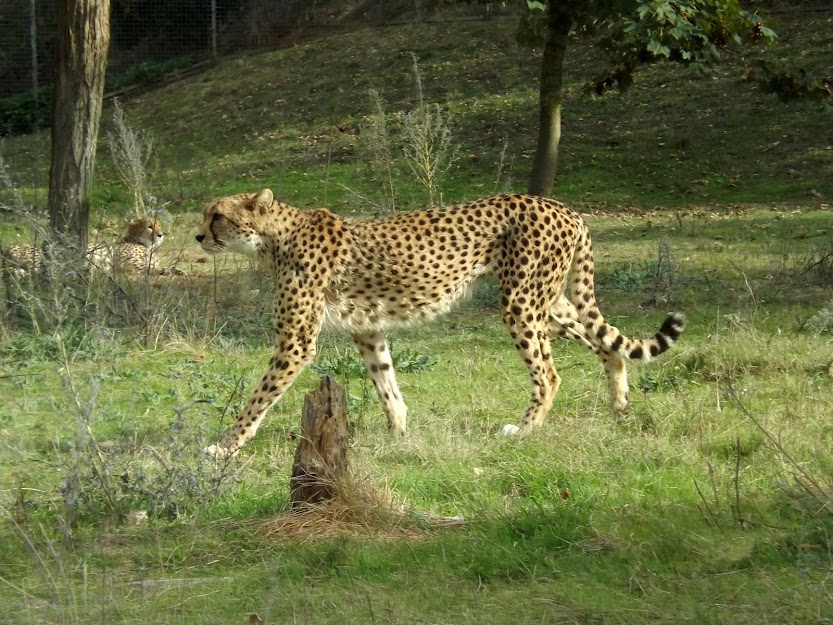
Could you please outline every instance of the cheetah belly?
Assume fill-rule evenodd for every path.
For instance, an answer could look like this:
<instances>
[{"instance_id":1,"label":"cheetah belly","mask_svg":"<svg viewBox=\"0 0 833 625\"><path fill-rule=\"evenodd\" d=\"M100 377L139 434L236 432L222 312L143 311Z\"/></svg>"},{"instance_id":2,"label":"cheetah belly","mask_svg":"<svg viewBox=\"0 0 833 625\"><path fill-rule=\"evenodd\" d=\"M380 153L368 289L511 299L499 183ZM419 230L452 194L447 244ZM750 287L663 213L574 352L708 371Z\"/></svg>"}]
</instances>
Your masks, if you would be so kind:
<instances>
[{"instance_id":1,"label":"cheetah belly","mask_svg":"<svg viewBox=\"0 0 833 625\"><path fill-rule=\"evenodd\" d=\"M453 305L469 296L473 282L480 276L487 272L485 267L478 267L470 273L450 284L442 286L404 288L394 284L388 284L384 293L360 294L349 288L332 288L326 294L326 321L328 325L345 331L351 334L378 332L426 321L449 311Z\"/></svg>"}]
</instances>

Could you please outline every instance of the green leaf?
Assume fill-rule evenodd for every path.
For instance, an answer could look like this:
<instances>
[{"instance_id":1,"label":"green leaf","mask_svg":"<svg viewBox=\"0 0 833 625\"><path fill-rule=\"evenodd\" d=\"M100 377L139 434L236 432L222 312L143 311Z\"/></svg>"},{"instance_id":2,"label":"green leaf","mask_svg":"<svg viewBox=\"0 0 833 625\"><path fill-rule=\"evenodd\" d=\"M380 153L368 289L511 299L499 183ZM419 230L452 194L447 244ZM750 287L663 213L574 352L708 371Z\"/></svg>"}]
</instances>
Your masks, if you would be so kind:
<instances>
[{"instance_id":1,"label":"green leaf","mask_svg":"<svg viewBox=\"0 0 833 625\"><path fill-rule=\"evenodd\" d=\"M547 7L544 3L534 0L527 0L527 5L530 10L536 10L545 11Z\"/></svg>"},{"instance_id":2,"label":"green leaf","mask_svg":"<svg viewBox=\"0 0 833 625\"><path fill-rule=\"evenodd\" d=\"M670 55L670 49L656 40L651 40L647 45L647 50L656 56L663 56L669 59Z\"/></svg>"},{"instance_id":3,"label":"green leaf","mask_svg":"<svg viewBox=\"0 0 833 625\"><path fill-rule=\"evenodd\" d=\"M777 37L775 31L767 27L763 27L760 32L766 38L771 41L775 40Z\"/></svg>"},{"instance_id":4,"label":"green leaf","mask_svg":"<svg viewBox=\"0 0 833 625\"><path fill-rule=\"evenodd\" d=\"M690 30L681 25L677 25L668 30L667 34L672 37L676 40L679 40L689 35Z\"/></svg>"}]
</instances>

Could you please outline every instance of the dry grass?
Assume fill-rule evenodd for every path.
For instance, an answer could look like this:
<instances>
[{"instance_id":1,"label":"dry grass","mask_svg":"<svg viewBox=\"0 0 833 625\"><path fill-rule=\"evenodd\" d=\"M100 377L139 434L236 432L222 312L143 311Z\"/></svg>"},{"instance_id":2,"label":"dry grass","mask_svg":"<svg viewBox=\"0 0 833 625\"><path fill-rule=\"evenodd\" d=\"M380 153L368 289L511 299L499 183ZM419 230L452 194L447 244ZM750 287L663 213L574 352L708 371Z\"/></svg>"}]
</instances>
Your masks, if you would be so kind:
<instances>
[{"instance_id":1,"label":"dry grass","mask_svg":"<svg viewBox=\"0 0 833 625\"><path fill-rule=\"evenodd\" d=\"M255 531L270 540L307 542L342 537L349 537L381 539L403 539L417 540L433 534L439 529L464 526L466 522L458 517L445 517L410 510L401 503L395 493L386 487L380 487L373 483L369 477L351 479L350 483L339 489L339 495L334 499L289 510L265 521L257 521Z\"/></svg>"}]
</instances>

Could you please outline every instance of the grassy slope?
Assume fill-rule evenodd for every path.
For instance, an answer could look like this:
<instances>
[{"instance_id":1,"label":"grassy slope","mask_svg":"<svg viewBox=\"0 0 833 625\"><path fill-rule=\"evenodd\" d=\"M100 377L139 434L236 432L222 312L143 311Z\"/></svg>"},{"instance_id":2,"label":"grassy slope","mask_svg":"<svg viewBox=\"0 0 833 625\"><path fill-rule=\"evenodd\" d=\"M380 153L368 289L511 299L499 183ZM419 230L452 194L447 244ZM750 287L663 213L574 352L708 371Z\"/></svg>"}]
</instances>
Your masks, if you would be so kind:
<instances>
[{"instance_id":1,"label":"grassy slope","mask_svg":"<svg viewBox=\"0 0 833 625\"><path fill-rule=\"evenodd\" d=\"M496 435L502 424L516 420L527 400L527 377L484 293L478 306L394 336L394 352L411 347L438 359L432 369L399 376L412 410L412 434L403 442L386 438L377 403L354 400L353 458L359 472L390 488L411 510L436 515L462 515L474 523L451 530L426 529L418 519L372 522L357 535L310 541L267 533L286 501L286 482L301 399L318 375L306 371L239 462L239 481L223 496L192 507L196 516L176 523L156 518L136 529L94 514L81 519L69 548L45 541L66 509L59 488L73 465L74 409L65 383L68 371L85 399L99 379L91 426L97 439L166 451L175 409L201 397L216 399L184 412L188 455L214 438L226 402L232 415L245 399L233 390L239 382L250 389L266 359L269 299L244 285L253 279L247 265L222 266L221 291L203 298L160 286L152 292L167 319L162 341L141 347L134 328L59 339L23 331L3 338L3 375L21 376L0 379L0 504L12 512L34 544L28 552L19 532L3 524L0 563L0 600L7 622L132 622L230 623L257 611L270 622L460 623L821 622L831 613L829 516L812 514L779 454L728 395L729 386L814 476L830 475L831 347L825 336L798 330L830 294L809 285L794 290L789 269L832 235L831 213L815 210L833 197L830 117L809 103L782 105L741 80L746 66L737 59L708 80L691 80L664 66L649 67L627 97L580 98L581 70L594 65L590 50L577 49L573 59L558 196L591 211L605 315L630 333L648 331L671 306L686 310L692 324L679 351L651 367L631 367L633 413L628 425L615 425L607 416L603 375L592 356L574 345L557 345L557 365L565 380L549 422L535 437L511 442ZM380 88L392 113L411 107L410 50L419 56L428 99L446 102L455 115L463 156L442 189L449 200L470 198L506 187L495 179L505 139L512 188L523 189L534 121L535 64L524 51L504 50L512 24L495 22L360 31L280 52L224 62L205 74L127 103L133 123L154 133L159 156L154 187L175 213L174 245L186 246L200 203L219 193L270 186L292 203L368 211L342 184L373 198L354 136L336 129L356 127L366 112L365 89ZM45 136L9 140L2 152L28 193L45 197ZM823 45L830 25L826 18L810 27L791 26L783 48L769 52L820 69L831 63ZM123 198L103 151L96 191L99 223L123 211ZM673 288L651 289L659 245L667 237L677 271ZM323 336L321 361L333 360L352 349L342 336ZM416 206L422 194L401 173L402 203ZM74 348L65 363L57 353L61 339ZM4 220L4 240L13 237L15 224ZM361 381L353 378L349 392L361 396ZM676 209L671 215L649 211L656 205ZM78 511L93 510L95 502L81 500Z\"/></svg>"},{"instance_id":2,"label":"grassy slope","mask_svg":"<svg viewBox=\"0 0 833 625\"><path fill-rule=\"evenodd\" d=\"M454 115L462 155L444 188L445 196L454 201L505 189L506 174L496 183L501 148L507 142L505 165L512 188L523 190L535 132L537 56L512 44L513 22L503 20L361 30L277 52L225 61L201 75L152 92L126 104L132 123L154 135L159 156L154 191L188 209L222 192L269 184L283 197L294 203L356 206L359 202L339 186L340 182L359 191L373 192L360 168L359 139L350 133L371 110L367 89L380 90L390 114L411 109L414 99L411 52L418 57L427 100L446 104ZM582 85L598 65L592 48L577 43L569 59L559 197L581 206L640 207L743 203L816 207L833 197L833 156L828 115L815 103L782 104L745 80L751 59L733 52L709 78L691 78L681 69L661 64L644 69L626 96L582 97ZM749 54L823 74L831 63L825 43L830 19L823 16L809 28L798 19L782 24L783 38L778 47ZM8 141L2 153L26 186L43 189L48 160L45 132L38 136ZM97 196L101 211L118 210L122 198L103 145ZM419 205L421 195L403 171L401 190L407 202Z\"/></svg>"}]
</instances>

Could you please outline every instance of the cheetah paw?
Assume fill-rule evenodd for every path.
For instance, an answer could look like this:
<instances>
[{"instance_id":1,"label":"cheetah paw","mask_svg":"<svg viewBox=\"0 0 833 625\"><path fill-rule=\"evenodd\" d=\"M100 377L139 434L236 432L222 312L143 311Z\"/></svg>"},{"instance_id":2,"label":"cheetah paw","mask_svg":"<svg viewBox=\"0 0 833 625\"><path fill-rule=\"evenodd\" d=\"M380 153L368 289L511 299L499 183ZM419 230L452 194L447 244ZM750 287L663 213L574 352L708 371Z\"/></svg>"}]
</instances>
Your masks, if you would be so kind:
<instances>
[{"instance_id":1,"label":"cheetah paw","mask_svg":"<svg viewBox=\"0 0 833 625\"><path fill-rule=\"evenodd\" d=\"M517 435L520 431L519 427L513 424L506 424L501 430L501 435L508 437Z\"/></svg>"},{"instance_id":2,"label":"cheetah paw","mask_svg":"<svg viewBox=\"0 0 833 625\"><path fill-rule=\"evenodd\" d=\"M230 454L227 448L216 445L212 445L202 449L202 453L217 460L224 460L228 458L236 456L239 450L237 450Z\"/></svg>"}]
</instances>

